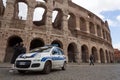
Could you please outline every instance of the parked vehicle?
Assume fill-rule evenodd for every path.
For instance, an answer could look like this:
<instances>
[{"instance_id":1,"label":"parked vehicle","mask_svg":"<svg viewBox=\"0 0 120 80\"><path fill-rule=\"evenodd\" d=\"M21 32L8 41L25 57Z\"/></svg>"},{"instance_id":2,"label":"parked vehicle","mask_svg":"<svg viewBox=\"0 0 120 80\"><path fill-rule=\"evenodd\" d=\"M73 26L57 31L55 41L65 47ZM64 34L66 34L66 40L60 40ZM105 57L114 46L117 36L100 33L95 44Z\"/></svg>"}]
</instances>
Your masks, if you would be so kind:
<instances>
[{"instance_id":1,"label":"parked vehicle","mask_svg":"<svg viewBox=\"0 0 120 80\"><path fill-rule=\"evenodd\" d=\"M28 53L19 55L19 56L16 60L15 64L15 68L13 69L18 70L19 73L25 73L27 71L42 71L47 74L50 73L51 69L60 68L63 70L67 69L66 68L66 58L64 54L63 50L58 47L54 46L43 46L45 47L40 47L32 50Z\"/></svg>"}]
</instances>

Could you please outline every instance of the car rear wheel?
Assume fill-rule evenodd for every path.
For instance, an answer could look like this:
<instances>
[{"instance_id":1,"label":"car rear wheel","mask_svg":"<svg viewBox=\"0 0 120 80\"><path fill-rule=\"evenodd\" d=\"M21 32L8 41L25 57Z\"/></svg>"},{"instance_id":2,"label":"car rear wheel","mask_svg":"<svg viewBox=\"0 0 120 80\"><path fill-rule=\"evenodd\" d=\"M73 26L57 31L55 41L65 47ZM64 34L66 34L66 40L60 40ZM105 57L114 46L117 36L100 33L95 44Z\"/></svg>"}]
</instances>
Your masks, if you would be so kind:
<instances>
[{"instance_id":1,"label":"car rear wheel","mask_svg":"<svg viewBox=\"0 0 120 80\"><path fill-rule=\"evenodd\" d=\"M45 64L43 71L43 73L47 74L51 72L51 67L52 65L48 60Z\"/></svg>"},{"instance_id":2,"label":"car rear wheel","mask_svg":"<svg viewBox=\"0 0 120 80\"><path fill-rule=\"evenodd\" d=\"M66 70L67 64L65 61L62 68L62 70Z\"/></svg>"}]
</instances>

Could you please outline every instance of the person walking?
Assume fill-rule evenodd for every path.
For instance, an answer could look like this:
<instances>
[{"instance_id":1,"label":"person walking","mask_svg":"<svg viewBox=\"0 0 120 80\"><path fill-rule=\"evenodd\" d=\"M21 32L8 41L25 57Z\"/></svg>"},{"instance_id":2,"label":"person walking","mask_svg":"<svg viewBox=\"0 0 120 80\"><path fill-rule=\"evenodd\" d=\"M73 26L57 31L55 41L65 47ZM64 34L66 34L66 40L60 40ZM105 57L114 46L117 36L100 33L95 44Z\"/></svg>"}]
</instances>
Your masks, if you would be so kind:
<instances>
[{"instance_id":1,"label":"person walking","mask_svg":"<svg viewBox=\"0 0 120 80\"><path fill-rule=\"evenodd\" d=\"M24 45L22 41L20 44L19 50L20 52L20 54L22 54L26 53L26 47L25 49Z\"/></svg>"},{"instance_id":2,"label":"person walking","mask_svg":"<svg viewBox=\"0 0 120 80\"><path fill-rule=\"evenodd\" d=\"M90 56L90 65L94 65L94 55L92 53Z\"/></svg>"},{"instance_id":3,"label":"person walking","mask_svg":"<svg viewBox=\"0 0 120 80\"><path fill-rule=\"evenodd\" d=\"M21 54L25 54L26 52L26 48L24 46L23 42L19 43L18 43L13 47L14 51L12 59L11 58L12 70L11 68L9 72L13 72L14 68L14 65L17 57Z\"/></svg>"}]
</instances>

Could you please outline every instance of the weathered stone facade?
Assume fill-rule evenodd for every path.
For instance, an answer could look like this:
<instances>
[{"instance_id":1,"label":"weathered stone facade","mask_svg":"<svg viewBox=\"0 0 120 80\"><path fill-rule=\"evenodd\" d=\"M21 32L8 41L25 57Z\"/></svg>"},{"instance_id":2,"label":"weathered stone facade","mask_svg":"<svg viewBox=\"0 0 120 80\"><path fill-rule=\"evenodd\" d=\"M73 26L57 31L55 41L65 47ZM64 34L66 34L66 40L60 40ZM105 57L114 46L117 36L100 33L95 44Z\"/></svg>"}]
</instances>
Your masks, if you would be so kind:
<instances>
[{"instance_id":1,"label":"weathered stone facade","mask_svg":"<svg viewBox=\"0 0 120 80\"><path fill-rule=\"evenodd\" d=\"M0 14L3 13L5 14L1 15L0 16L0 61L3 62L9 62L12 56L12 51L13 53L12 47L17 43L23 41L28 52L31 49L45 45L52 44L56 44L64 50L66 56L68 56L68 60L69 62L73 62L84 63L89 62L89 56L91 53L94 54L96 63L109 63L114 61L114 56L113 58L114 51L112 45L110 32L107 21L103 21L97 16L91 12L75 4L70 0L43 0L42 2L38 2L35 0L7 0L7 4L5 10L5 11L0 12ZM18 9L18 2L22 2L26 4L28 8L27 15L27 20L21 20L23 19L18 17L19 10ZM41 20L39 21L33 21L34 9L38 7L42 8L45 10ZM58 13L53 23L52 20L52 15L53 11L57 11ZM4 6L2 5L0 5L0 6Z\"/></svg>"}]
</instances>

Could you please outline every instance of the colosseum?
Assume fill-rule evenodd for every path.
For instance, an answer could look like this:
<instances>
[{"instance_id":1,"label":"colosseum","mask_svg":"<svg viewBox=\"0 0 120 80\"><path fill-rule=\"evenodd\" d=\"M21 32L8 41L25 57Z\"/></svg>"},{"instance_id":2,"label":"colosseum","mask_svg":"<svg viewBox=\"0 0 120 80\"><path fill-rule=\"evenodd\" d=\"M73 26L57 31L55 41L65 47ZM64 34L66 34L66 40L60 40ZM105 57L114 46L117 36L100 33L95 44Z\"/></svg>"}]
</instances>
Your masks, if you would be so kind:
<instances>
[{"instance_id":1,"label":"colosseum","mask_svg":"<svg viewBox=\"0 0 120 80\"><path fill-rule=\"evenodd\" d=\"M114 62L114 57L113 55L114 51L112 46L112 42L111 38L110 31L107 21L102 20L97 16L93 13L74 3L70 0L44 0L40 1L32 0L7 0L6 5L4 8L3 0L0 0L0 51L0 62L10 62L11 58L13 54L13 46L17 43L22 42L24 43L26 48L27 48L27 52L32 49L46 45L50 45L52 44L56 45L60 47L64 50L64 53L67 57L68 62L79 63L88 63L90 54L93 54L95 57L95 63L109 63ZM26 10L24 14L28 14L24 16L26 17L19 16L20 12L24 10L25 9L19 9L21 3L25 5L27 9ZM35 12L38 8L37 19L34 19L35 13ZM43 10L44 11L39 11L39 9Z\"/></svg>"}]
</instances>

